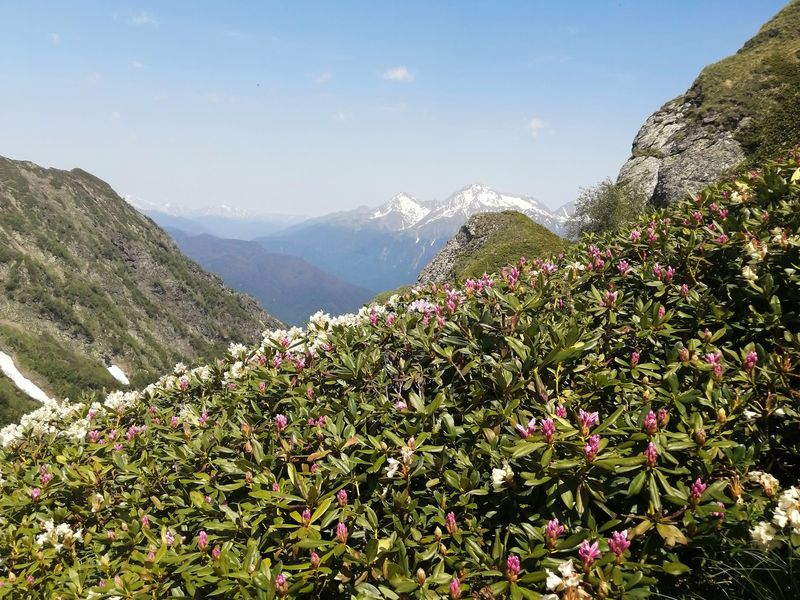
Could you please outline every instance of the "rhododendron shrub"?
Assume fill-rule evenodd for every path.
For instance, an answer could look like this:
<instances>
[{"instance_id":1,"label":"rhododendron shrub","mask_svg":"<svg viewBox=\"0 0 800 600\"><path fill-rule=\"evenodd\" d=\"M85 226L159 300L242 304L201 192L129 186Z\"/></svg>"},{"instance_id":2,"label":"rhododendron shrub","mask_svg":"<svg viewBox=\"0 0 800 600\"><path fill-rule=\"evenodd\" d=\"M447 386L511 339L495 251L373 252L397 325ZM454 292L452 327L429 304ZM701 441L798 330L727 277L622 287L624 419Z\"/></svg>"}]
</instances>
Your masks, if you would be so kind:
<instances>
[{"instance_id":1,"label":"rhododendron shrub","mask_svg":"<svg viewBox=\"0 0 800 600\"><path fill-rule=\"evenodd\" d=\"M419 288L379 306L334 319L315 314L306 330L269 332L259 347L232 346L225 360L192 370L182 366L141 392L111 395L103 403L53 403L0 434L0 597L157 597L572 598L637 598L702 579L703 560L744 546L797 552L800 531L798 377L800 350L800 168L793 157L732 182L721 184L612 236L591 238L553 261L524 260L481 282Z\"/></svg>"}]
</instances>

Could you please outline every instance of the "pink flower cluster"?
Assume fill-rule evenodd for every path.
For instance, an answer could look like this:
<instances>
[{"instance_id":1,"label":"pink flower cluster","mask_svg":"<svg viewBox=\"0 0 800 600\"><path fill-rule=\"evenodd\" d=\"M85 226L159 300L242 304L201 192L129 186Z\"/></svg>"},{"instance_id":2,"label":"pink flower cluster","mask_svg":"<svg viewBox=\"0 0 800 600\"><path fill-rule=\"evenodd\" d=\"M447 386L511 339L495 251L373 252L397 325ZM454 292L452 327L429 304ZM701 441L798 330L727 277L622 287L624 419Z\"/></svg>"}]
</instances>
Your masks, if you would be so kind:
<instances>
[{"instance_id":1,"label":"pink flower cluster","mask_svg":"<svg viewBox=\"0 0 800 600\"><path fill-rule=\"evenodd\" d=\"M595 434L595 435L590 436L586 443L583 447L583 451L587 462L592 462L596 457L599 451L600 440L600 436Z\"/></svg>"},{"instance_id":2,"label":"pink flower cluster","mask_svg":"<svg viewBox=\"0 0 800 600\"><path fill-rule=\"evenodd\" d=\"M581 429L581 434L583 437L587 436L591 428L599 423L599 412L588 412L579 408L578 419Z\"/></svg>"},{"instance_id":3,"label":"pink flower cluster","mask_svg":"<svg viewBox=\"0 0 800 600\"><path fill-rule=\"evenodd\" d=\"M584 539L579 546L578 553L581 560L586 571L590 569L592 565L600 556L599 543L596 541L590 544L588 540Z\"/></svg>"},{"instance_id":4,"label":"pink flower cluster","mask_svg":"<svg viewBox=\"0 0 800 600\"><path fill-rule=\"evenodd\" d=\"M546 418L541 421L541 431L544 438L548 445L552 445L554 440L555 430L556 432L555 422L550 418Z\"/></svg>"},{"instance_id":5,"label":"pink flower cluster","mask_svg":"<svg viewBox=\"0 0 800 600\"><path fill-rule=\"evenodd\" d=\"M749 352L744 361L744 369L749 372L753 371L758 362L758 354L753 351Z\"/></svg>"},{"instance_id":6,"label":"pink flower cluster","mask_svg":"<svg viewBox=\"0 0 800 600\"><path fill-rule=\"evenodd\" d=\"M627 551L631 544L627 537L628 533L627 530L620 532L613 532L611 537L608 541L609 548L616 556L616 561L621 562L623 555Z\"/></svg>"},{"instance_id":7,"label":"pink flower cluster","mask_svg":"<svg viewBox=\"0 0 800 600\"><path fill-rule=\"evenodd\" d=\"M722 380L723 368L720 353L708 353L705 355L705 359L708 364L712 365L712 376L714 380L718 382Z\"/></svg>"},{"instance_id":8,"label":"pink flower cluster","mask_svg":"<svg viewBox=\"0 0 800 600\"><path fill-rule=\"evenodd\" d=\"M526 427L519 423L515 426L516 431L520 434L520 436L526 439L532 435L536 430L535 418L531 418L528 422Z\"/></svg>"},{"instance_id":9,"label":"pink flower cluster","mask_svg":"<svg viewBox=\"0 0 800 600\"><path fill-rule=\"evenodd\" d=\"M552 550L555 549L557 543L557 539L563 534L565 530L564 526L560 524L558 519L554 518L549 521L545 527L545 536L548 548Z\"/></svg>"}]
</instances>

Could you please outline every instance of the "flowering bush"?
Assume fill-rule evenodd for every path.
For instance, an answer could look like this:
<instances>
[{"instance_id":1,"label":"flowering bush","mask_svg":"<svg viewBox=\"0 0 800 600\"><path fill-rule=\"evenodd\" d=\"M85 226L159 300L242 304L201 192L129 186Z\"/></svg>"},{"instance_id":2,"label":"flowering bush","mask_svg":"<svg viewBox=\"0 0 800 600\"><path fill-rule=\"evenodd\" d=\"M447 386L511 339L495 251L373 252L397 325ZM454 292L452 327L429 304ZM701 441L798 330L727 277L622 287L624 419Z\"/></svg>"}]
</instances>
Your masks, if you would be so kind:
<instances>
[{"instance_id":1,"label":"flowering bush","mask_svg":"<svg viewBox=\"0 0 800 600\"><path fill-rule=\"evenodd\" d=\"M232 346L225 360L191 370L182 365L143 391L111 394L104 402L52 403L0 433L0 569L0 597L179 597L540 598L644 598L657 589L680 588L690 571L740 545L797 548L800 444L797 383L800 352L800 170L796 156L732 182L720 184L619 234L589 239L553 262L529 260L463 285L417 289L351 316L314 316L306 329L267 333L260 347Z\"/></svg>"}]
</instances>

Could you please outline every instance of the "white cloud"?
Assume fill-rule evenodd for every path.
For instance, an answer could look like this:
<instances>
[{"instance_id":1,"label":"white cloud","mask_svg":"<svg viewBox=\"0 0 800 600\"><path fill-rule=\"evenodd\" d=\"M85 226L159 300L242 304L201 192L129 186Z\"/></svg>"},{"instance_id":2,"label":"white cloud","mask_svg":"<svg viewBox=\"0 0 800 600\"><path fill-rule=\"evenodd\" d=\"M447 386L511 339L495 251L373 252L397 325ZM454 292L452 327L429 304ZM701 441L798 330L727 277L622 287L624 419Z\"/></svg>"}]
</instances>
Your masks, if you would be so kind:
<instances>
[{"instance_id":1,"label":"white cloud","mask_svg":"<svg viewBox=\"0 0 800 600\"><path fill-rule=\"evenodd\" d=\"M61 37L59 34L55 33L51 33L49 37L51 41L54 45L58 45L61 41Z\"/></svg>"},{"instance_id":2,"label":"white cloud","mask_svg":"<svg viewBox=\"0 0 800 600\"><path fill-rule=\"evenodd\" d=\"M113 111L111 114L111 119L117 121L115 120L119 120L121 117L120 113L117 111Z\"/></svg>"},{"instance_id":3,"label":"white cloud","mask_svg":"<svg viewBox=\"0 0 800 600\"><path fill-rule=\"evenodd\" d=\"M325 83L333 79L333 74L330 72L324 72L313 76L314 82L320 84Z\"/></svg>"},{"instance_id":4,"label":"white cloud","mask_svg":"<svg viewBox=\"0 0 800 600\"><path fill-rule=\"evenodd\" d=\"M399 66L386 70L383 74L383 78L391 81L402 82L409 82L414 81L415 77L406 66Z\"/></svg>"},{"instance_id":5,"label":"white cloud","mask_svg":"<svg viewBox=\"0 0 800 600\"><path fill-rule=\"evenodd\" d=\"M103 77L101 73L97 72L92 72L86 76L86 82L92 85L96 85L101 81Z\"/></svg>"},{"instance_id":6,"label":"white cloud","mask_svg":"<svg viewBox=\"0 0 800 600\"><path fill-rule=\"evenodd\" d=\"M154 15L148 12L143 11L136 15L132 17L127 21L130 23L137 26L143 26L148 25L154 27L158 26L159 22Z\"/></svg>"},{"instance_id":7,"label":"white cloud","mask_svg":"<svg viewBox=\"0 0 800 600\"><path fill-rule=\"evenodd\" d=\"M541 131L544 126L544 122L538 118L531 118L527 124L527 127L531 134L533 138L537 138Z\"/></svg>"},{"instance_id":8,"label":"white cloud","mask_svg":"<svg viewBox=\"0 0 800 600\"><path fill-rule=\"evenodd\" d=\"M338 111L334 116L335 120L339 122L346 122L352 120L353 116L351 112L347 111Z\"/></svg>"},{"instance_id":9,"label":"white cloud","mask_svg":"<svg viewBox=\"0 0 800 600\"><path fill-rule=\"evenodd\" d=\"M145 65L141 62L137 60L130 60L129 63L129 67L133 70L139 70L144 69Z\"/></svg>"}]
</instances>

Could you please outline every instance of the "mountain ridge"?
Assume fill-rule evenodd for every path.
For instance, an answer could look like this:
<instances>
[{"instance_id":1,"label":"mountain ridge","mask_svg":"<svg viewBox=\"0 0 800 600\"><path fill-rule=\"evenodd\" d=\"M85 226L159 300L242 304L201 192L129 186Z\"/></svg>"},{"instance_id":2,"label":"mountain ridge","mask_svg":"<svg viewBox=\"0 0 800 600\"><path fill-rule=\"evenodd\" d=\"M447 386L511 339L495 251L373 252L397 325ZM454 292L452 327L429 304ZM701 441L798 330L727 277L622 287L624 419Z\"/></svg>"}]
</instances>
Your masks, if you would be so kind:
<instances>
[{"instance_id":1,"label":"mountain ridge","mask_svg":"<svg viewBox=\"0 0 800 600\"><path fill-rule=\"evenodd\" d=\"M20 371L52 397L79 396L83 390L115 389L122 384L107 369L116 364L138 386L174 362L216 354L230 341L255 338L259 329L281 325L264 311L253 298L227 289L219 279L182 255L168 235L118 196L108 183L82 169L63 170L43 168L29 161L16 161L0 156L0 283L0 350L11 355Z\"/></svg>"}]
</instances>

